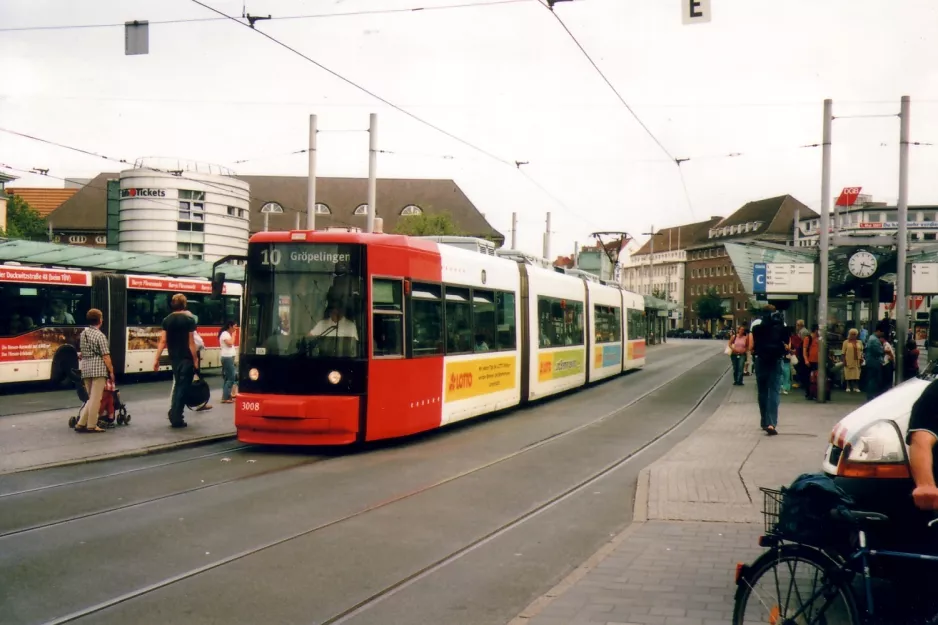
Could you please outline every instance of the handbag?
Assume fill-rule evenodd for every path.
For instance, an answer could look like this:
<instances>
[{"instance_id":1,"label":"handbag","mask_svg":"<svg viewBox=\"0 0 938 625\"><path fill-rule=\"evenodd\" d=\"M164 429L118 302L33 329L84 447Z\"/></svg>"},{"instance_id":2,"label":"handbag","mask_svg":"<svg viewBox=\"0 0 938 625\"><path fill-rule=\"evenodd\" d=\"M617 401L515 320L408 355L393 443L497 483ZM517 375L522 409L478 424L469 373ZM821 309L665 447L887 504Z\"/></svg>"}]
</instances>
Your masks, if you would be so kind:
<instances>
[{"instance_id":1,"label":"handbag","mask_svg":"<svg viewBox=\"0 0 938 625\"><path fill-rule=\"evenodd\" d=\"M727 355L732 355L732 350L727 344L727 346L724 351L724 354Z\"/></svg>"},{"instance_id":2,"label":"handbag","mask_svg":"<svg viewBox=\"0 0 938 625\"><path fill-rule=\"evenodd\" d=\"M792 354L791 356L790 354L790 364L793 366L797 366L799 362L799 361L796 355Z\"/></svg>"}]
</instances>

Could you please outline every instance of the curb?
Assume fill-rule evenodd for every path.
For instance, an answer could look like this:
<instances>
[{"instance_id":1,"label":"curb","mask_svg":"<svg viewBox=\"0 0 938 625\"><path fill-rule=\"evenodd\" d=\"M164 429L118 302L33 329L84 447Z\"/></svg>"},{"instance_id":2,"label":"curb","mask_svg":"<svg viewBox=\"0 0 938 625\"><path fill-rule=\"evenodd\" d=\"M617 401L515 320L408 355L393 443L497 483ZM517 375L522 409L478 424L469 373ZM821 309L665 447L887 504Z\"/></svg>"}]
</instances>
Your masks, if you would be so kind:
<instances>
[{"instance_id":1,"label":"curb","mask_svg":"<svg viewBox=\"0 0 938 625\"><path fill-rule=\"evenodd\" d=\"M45 469L71 466L94 463L101 461L143 456L168 451L193 447L236 438L236 433L219 434L200 437L177 442L167 443L131 450L77 459L67 460L37 465L6 471L0 471L0 476Z\"/></svg>"},{"instance_id":2,"label":"curb","mask_svg":"<svg viewBox=\"0 0 938 625\"><path fill-rule=\"evenodd\" d=\"M633 510L633 523L645 523L648 519L648 507L651 469L657 461L642 469L639 474L637 480Z\"/></svg>"}]
</instances>

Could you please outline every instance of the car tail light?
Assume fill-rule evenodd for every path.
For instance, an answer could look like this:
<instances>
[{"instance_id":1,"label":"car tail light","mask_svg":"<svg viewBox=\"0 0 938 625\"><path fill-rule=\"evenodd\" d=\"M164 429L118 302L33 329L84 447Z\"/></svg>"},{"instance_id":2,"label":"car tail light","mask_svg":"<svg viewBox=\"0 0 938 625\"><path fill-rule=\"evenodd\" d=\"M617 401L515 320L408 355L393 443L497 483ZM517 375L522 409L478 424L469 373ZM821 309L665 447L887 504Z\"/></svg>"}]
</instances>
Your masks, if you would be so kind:
<instances>
[{"instance_id":1,"label":"car tail light","mask_svg":"<svg viewBox=\"0 0 938 625\"><path fill-rule=\"evenodd\" d=\"M845 445L838 466L837 475L845 477L877 478L894 479L906 479L910 478L905 445L894 421L882 420L873 423L862 430Z\"/></svg>"},{"instance_id":2,"label":"car tail light","mask_svg":"<svg viewBox=\"0 0 938 625\"><path fill-rule=\"evenodd\" d=\"M743 575L745 568L745 564L741 562L736 564L735 579L735 583L738 584Z\"/></svg>"}]
</instances>

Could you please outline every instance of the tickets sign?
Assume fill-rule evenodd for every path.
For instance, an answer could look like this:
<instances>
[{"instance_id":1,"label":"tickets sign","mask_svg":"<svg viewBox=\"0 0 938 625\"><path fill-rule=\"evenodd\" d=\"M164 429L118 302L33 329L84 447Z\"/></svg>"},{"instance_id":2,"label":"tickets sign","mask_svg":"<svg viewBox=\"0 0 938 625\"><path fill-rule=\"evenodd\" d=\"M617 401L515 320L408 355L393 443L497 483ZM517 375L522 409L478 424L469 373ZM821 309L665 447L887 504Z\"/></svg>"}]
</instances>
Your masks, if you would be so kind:
<instances>
[{"instance_id":1,"label":"tickets sign","mask_svg":"<svg viewBox=\"0 0 938 625\"><path fill-rule=\"evenodd\" d=\"M516 387L516 356L505 356L501 357L451 362L446 365L445 374L446 384L444 398L446 402L456 401L512 389Z\"/></svg>"},{"instance_id":2,"label":"tickets sign","mask_svg":"<svg viewBox=\"0 0 938 625\"><path fill-rule=\"evenodd\" d=\"M583 373L584 369L584 350L579 349L539 354L538 360L539 364L538 380L542 382L571 376Z\"/></svg>"},{"instance_id":3,"label":"tickets sign","mask_svg":"<svg viewBox=\"0 0 938 625\"><path fill-rule=\"evenodd\" d=\"M79 286L90 286L92 281L89 273L77 271L42 269L21 267L0 266L0 282L20 282L38 284Z\"/></svg>"},{"instance_id":4,"label":"tickets sign","mask_svg":"<svg viewBox=\"0 0 938 625\"><path fill-rule=\"evenodd\" d=\"M136 277L130 276L128 279L128 289L149 290L156 290L178 292L201 293L211 294L212 290L212 282L204 281L181 280L175 279L154 278ZM227 285L224 285L223 292L227 292Z\"/></svg>"}]
</instances>

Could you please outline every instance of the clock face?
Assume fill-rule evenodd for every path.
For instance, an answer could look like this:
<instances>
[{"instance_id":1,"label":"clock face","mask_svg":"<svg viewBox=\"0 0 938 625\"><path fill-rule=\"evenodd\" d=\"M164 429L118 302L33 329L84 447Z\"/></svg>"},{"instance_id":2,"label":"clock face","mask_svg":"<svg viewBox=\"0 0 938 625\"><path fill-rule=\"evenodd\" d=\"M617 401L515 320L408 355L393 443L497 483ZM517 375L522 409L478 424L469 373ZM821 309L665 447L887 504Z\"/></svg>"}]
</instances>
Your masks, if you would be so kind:
<instances>
[{"instance_id":1,"label":"clock face","mask_svg":"<svg viewBox=\"0 0 938 625\"><path fill-rule=\"evenodd\" d=\"M852 255L848 262L848 269L853 275L859 278L871 278L876 271L877 267L877 259L873 254L867 251L859 251Z\"/></svg>"}]
</instances>

